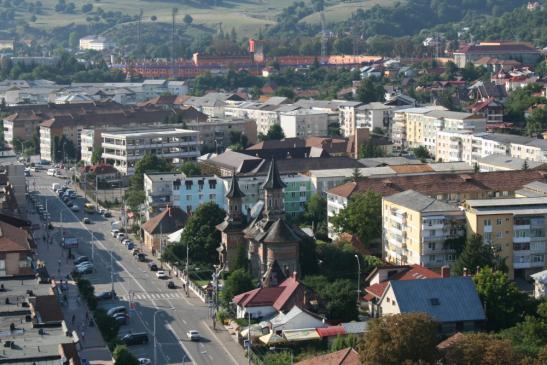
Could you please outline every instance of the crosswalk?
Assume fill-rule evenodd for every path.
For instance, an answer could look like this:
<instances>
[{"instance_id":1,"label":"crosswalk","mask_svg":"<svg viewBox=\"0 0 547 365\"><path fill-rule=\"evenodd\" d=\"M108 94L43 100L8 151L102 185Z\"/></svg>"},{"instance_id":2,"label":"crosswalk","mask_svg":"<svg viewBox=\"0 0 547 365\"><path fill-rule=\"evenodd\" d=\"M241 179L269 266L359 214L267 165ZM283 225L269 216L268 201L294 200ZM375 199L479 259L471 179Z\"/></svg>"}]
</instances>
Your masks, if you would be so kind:
<instances>
[{"instance_id":1,"label":"crosswalk","mask_svg":"<svg viewBox=\"0 0 547 365\"><path fill-rule=\"evenodd\" d=\"M172 299L180 299L184 298L184 294L181 292L167 292L165 293L136 293L133 295L133 299L136 300L151 300ZM126 296L120 296L120 299L124 300L128 300L130 299Z\"/></svg>"}]
</instances>

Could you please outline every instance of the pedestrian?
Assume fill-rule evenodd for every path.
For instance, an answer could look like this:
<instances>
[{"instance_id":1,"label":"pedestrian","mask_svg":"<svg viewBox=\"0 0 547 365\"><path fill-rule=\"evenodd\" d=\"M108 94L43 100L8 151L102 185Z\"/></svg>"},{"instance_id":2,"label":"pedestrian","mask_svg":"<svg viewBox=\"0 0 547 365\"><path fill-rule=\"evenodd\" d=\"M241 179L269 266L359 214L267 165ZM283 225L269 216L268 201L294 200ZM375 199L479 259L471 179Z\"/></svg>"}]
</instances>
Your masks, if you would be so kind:
<instances>
[{"instance_id":1,"label":"pedestrian","mask_svg":"<svg viewBox=\"0 0 547 365\"><path fill-rule=\"evenodd\" d=\"M58 263L59 268L61 265L61 261L59 258Z\"/></svg>"},{"instance_id":2,"label":"pedestrian","mask_svg":"<svg viewBox=\"0 0 547 365\"><path fill-rule=\"evenodd\" d=\"M75 314L73 314L71 320L72 325L74 325L75 321Z\"/></svg>"},{"instance_id":3,"label":"pedestrian","mask_svg":"<svg viewBox=\"0 0 547 365\"><path fill-rule=\"evenodd\" d=\"M85 339L85 331L82 330L81 334L82 338L82 343Z\"/></svg>"}]
</instances>

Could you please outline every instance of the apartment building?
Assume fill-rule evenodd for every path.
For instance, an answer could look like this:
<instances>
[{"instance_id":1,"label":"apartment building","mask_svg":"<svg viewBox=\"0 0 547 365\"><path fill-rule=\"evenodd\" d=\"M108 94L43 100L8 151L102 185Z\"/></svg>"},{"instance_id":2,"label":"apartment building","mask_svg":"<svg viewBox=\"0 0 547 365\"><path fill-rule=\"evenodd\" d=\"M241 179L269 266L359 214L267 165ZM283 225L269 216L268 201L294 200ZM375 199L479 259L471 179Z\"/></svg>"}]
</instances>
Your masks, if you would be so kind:
<instances>
[{"instance_id":1,"label":"apartment building","mask_svg":"<svg viewBox=\"0 0 547 365\"><path fill-rule=\"evenodd\" d=\"M394 113L397 107L378 102L373 102L368 104L362 105L356 108L355 115L355 120L356 128L367 128L371 131L378 128L387 132L389 136L392 128Z\"/></svg>"},{"instance_id":2,"label":"apartment building","mask_svg":"<svg viewBox=\"0 0 547 365\"><path fill-rule=\"evenodd\" d=\"M510 150L511 156L519 158L523 160L533 161L540 162L547 162L547 140L541 139L534 139L526 143L511 143Z\"/></svg>"},{"instance_id":3,"label":"apartment building","mask_svg":"<svg viewBox=\"0 0 547 365\"><path fill-rule=\"evenodd\" d=\"M301 109L289 112L280 113L280 125L284 132L286 138L303 138L303 139L314 136L328 136L328 114L324 112L320 111L305 109Z\"/></svg>"},{"instance_id":4,"label":"apartment building","mask_svg":"<svg viewBox=\"0 0 547 365\"><path fill-rule=\"evenodd\" d=\"M113 48L114 44L104 36L96 35L89 35L79 39L79 46L80 50L88 50L101 51Z\"/></svg>"},{"instance_id":5,"label":"apartment building","mask_svg":"<svg viewBox=\"0 0 547 365\"><path fill-rule=\"evenodd\" d=\"M494 57L500 60L515 60L528 65L535 65L541 56L540 51L531 44L523 42L481 42L477 44L470 44L462 45L459 50L455 51L453 54L455 64L460 68L464 68L468 63L472 63L483 57Z\"/></svg>"},{"instance_id":6,"label":"apartment building","mask_svg":"<svg viewBox=\"0 0 547 365\"><path fill-rule=\"evenodd\" d=\"M509 269L508 273L510 278L527 278L532 274L545 269L546 241L546 235L547 197L540 197L484 200L467 200L464 205L467 224L467 235L478 234L483 237L484 243L492 247L496 255L500 260L504 260Z\"/></svg>"},{"instance_id":7,"label":"apartment building","mask_svg":"<svg viewBox=\"0 0 547 365\"><path fill-rule=\"evenodd\" d=\"M81 145L80 156L80 160L84 162L87 166L88 165L92 164L92 159L93 151L101 148L101 134L100 130L90 129L83 129L80 134L80 141Z\"/></svg>"},{"instance_id":8,"label":"apartment building","mask_svg":"<svg viewBox=\"0 0 547 365\"><path fill-rule=\"evenodd\" d=\"M410 265L415 264L431 268L439 268L446 265L451 265L455 261L456 255L455 247L452 247L445 241L465 236L465 220L463 212L457 206L440 201L412 190L402 192L382 198L382 255L384 260L395 264Z\"/></svg>"},{"instance_id":9,"label":"apartment building","mask_svg":"<svg viewBox=\"0 0 547 365\"><path fill-rule=\"evenodd\" d=\"M155 129L138 129L127 132L125 131L104 131L102 134L102 140L101 144L102 152L102 158L112 162L113 166L124 175L133 175L135 171L135 164L147 153L151 153L167 160L174 165L181 165L184 161L195 160L200 156L199 145L199 132L185 129L173 128L159 128Z\"/></svg>"},{"instance_id":10,"label":"apartment building","mask_svg":"<svg viewBox=\"0 0 547 365\"><path fill-rule=\"evenodd\" d=\"M513 197L516 191L522 189L527 184L534 182L547 182L547 172L541 168L536 170L487 172L481 173L451 173L429 174L363 178L356 182L348 182L333 188L327 191L327 210L328 220L345 208L353 195L371 190L383 196L387 196L408 190L412 190L444 202L457 204L470 199L487 199L499 197ZM335 238L336 234L329 223L329 237Z\"/></svg>"},{"instance_id":11,"label":"apartment building","mask_svg":"<svg viewBox=\"0 0 547 365\"><path fill-rule=\"evenodd\" d=\"M231 133L241 133L241 135L245 136L250 144L256 143L257 139L257 132L256 121L249 119L221 118L209 118L206 122L192 121L186 123L186 128L192 130L199 131L201 147L205 147L205 146L216 149L217 153L222 151L231 144Z\"/></svg>"},{"instance_id":12,"label":"apartment building","mask_svg":"<svg viewBox=\"0 0 547 365\"><path fill-rule=\"evenodd\" d=\"M224 117L226 107L232 105L238 105L236 104L245 100L237 94L216 92L212 92L201 96L193 96L184 101L184 106L191 106L203 113L213 117L219 118Z\"/></svg>"}]
</instances>

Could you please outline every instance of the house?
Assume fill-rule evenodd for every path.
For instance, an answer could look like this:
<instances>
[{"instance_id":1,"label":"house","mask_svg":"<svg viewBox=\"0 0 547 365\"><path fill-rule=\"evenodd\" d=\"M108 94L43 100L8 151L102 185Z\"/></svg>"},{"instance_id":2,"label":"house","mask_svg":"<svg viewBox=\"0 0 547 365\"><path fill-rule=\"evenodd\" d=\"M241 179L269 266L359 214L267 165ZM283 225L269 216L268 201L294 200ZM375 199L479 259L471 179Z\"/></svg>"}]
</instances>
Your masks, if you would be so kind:
<instances>
[{"instance_id":1,"label":"house","mask_svg":"<svg viewBox=\"0 0 547 365\"><path fill-rule=\"evenodd\" d=\"M543 271L535 273L536 274L531 275L531 277L534 281L534 297L539 300L541 300L547 297L547 270L543 270Z\"/></svg>"},{"instance_id":2,"label":"house","mask_svg":"<svg viewBox=\"0 0 547 365\"><path fill-rule=\"evenodd\" d=\"M12 276L33 275L33 268L34 264L33 260L34 254L33 250L34 244L30 235L25 229L17 227L5 222L0 221L0 277Z\"/></svg>"},{"instance_id":3,"label":"house","mask_svg":"<svg viewBox=\"0 0 547 365\"><path fill-rule=\"evenodd\" d=\"M362 365L358 352L351 348L346 348L341 350L327 354L318 356L297 362L295 365Z\"/></svg>"},{"instance_id":4,"label":"house","mask_svg":"<svg viewBox=\"0 0 547 365\"><path fill-rule=\"evenodd\" d=\"M312 294L311 290L298 281L296 273L293 273L293 275L285 279L278 285L258 288L235 296L231 301L236 305L237 311L237 318L246 318L250 314L252 318L259 318L270 317L279 312L288 312L292 307L297 306L305 307L309 304L305 301L310 299ZM277 279L283 275L279 272Z\"/></svg>"},{"instance_id":5,"label":"house","mask_svg":"<svg viewBox=\"0 0 547 365\"><path fill-rule=\"evenodd\" d=\"M415 265L386 265L376 267L367 277L365 281L369 283L369 286L365 288L365 296L361 299L368 305L368 312L370 317L377 317L379 314L378 302L382 297L388 285L389 281L396 280L415 280L441 278L441 275L429 269L419 265L413 264ZM445 269L443 272L444 277L448 277L450 272Z\"/></svg>"},{"instance_id":6,"label":"house","mask_svg":"<svg viewBox=\"0 0 547 365\"><path fill-rule=\"evenodd\" d=\"M514 42L505 41L501 42L481 42L477 44L472 44L462 45L459 50L453 52L454 62L459 68L463 68L469 63L473 63L483 57L492 57L501 60L517 60L525 64L535 65L541 55L538 49L529 43L521 42Z\"/></svg>"},{"instance_id":7,"label":"house","mask_svg":"<svg viewBox=\"0 0 547 365\"><path fill-rule=\"evenodd\" d=\"M166 209L142 225L141 228L144 238L144 244L147 249L152 251L153 254L158 253L162 254L166 241L166 237L170 234L175 232L183 228L187 220L188 216L184 211L177 207L168 206Z\"/></svg>"},{"instance_id":8,"label":"house","mask_svg":"<svg viewBox=\"0 0 547 365\"><path fill-rule=\"evenodd\" d=\"M383 316L404 313L422 312L428 314L439 323L439 333L450 334L460 331L475 331L482 328L486 318L483 307L471 277L451 277L449 278L414 280L400 280L390 281L378 303L379 315Z\"/></svg>"},{"instance_id":9,"label":"house","mask_svg":"<svg viewBox=\"0 0 547 365\"><path fill-rule=\"evenodd\" d=\"M31 312L33 320L37 325L60 326L64 319L63 313L58 303L56 295L41 295L29 298Z\"/></svg>"},{"instance_id":10,"label":"house","mask_svg":"<svg viewBox=\"0 0 547 365\"><path fill-rule=\"evenodd\" d=\"M111 165L103 163L100 164L84 166L80 168L80 181L85 181L85 177L88 175L93 175L97 181L106 181L104 182L114 181L119 178L119 174L118 170Z\"/></svg>"},{"instance_id":11,"label":"house","mask_svg":"<svg viewBox=\"0 0 547 365\"><path fill-rule=\"evenodd\" d=\"M495 123L503 121L503 117L504 107L502 103L496 101L494 97L490 97L484 100L478 101L469 107L470 112L483 117L487 119L487 123Z\"/></svg>"},{"instance_id":12,"label":"house","mask_svg":"<svg viewBox=\"0 0 547 365\"><path fill-rule=\"evenodd\" d=\"M316 314L302 308L295 304L287 313L280 312L268 322L272 332L280 334L284 331L314 328L312 329L327 327L327 325L322 317Z\"/></svg>"}]
</instances>

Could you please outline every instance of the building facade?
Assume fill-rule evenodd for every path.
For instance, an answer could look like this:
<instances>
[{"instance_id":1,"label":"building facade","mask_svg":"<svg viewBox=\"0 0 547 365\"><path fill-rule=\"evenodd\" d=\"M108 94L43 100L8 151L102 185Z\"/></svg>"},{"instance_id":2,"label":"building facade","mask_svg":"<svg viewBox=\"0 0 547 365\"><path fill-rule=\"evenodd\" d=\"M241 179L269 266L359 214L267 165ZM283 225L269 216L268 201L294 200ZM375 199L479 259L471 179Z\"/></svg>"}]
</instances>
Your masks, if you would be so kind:
<instances>
[{"instance_id":1,"label":"building facade","mask_svg":"<svg viewBox=\"0 0 547 365\"><path fill-rule=\"evenodd\" d=\"M300 138L304 139L308 137L317 136L328 136L328 114L320 111L310 110L303 109L305 110L297 110L280 114L280 125L282 128L286 138Z\"/></svg>"},{"instance_id":2,"label":"building facade","mask_svg":"<svg viewBox=\"0 0 547 365\"><path fill-rule=\"evenodd\" d=\"M114 44L104 36L93 35L89 35L79 39L79 46L80 50L87 50L102 51L113 48Z\"/></svg>"}]
</instances>

